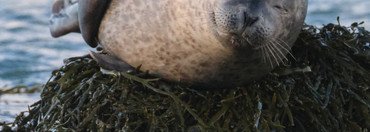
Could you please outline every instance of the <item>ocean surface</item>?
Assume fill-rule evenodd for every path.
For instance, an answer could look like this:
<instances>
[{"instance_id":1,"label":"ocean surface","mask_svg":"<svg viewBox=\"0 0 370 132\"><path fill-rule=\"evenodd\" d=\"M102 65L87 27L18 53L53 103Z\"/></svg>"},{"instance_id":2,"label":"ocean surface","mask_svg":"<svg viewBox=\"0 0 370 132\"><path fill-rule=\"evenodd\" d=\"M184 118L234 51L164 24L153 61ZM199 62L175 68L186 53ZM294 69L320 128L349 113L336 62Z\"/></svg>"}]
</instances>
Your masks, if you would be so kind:
<instances>
[{"instance_id":1,"label":"ocean surface","mask_svg":"<svg viewBox=\"0 0 370 132\"><path fill-rule=\"evenodd\" d=\"M88 45L84 44L83 40L79 34L71 34L57 39L50 36L48 26L48 21L50 14L50 7L53 0L0 0L0 89L20 85L27 85L42 84L46 82L49 77L52 70L59 68L62 64L63 59L74 56L86 55L90 49ZM349 25L353 22L365 22L364 26L370 30L370 0L309 0L309 12L306 19L306 23L315 25L319 27L328 23L337 23L336 19L339 15L342 25ZM20 95L0 95L0 121L9 121L13 119L16 113L27 109L27 105L31 104L39 98L37 94L22 94Z\"/></svg>"}]
</instances>

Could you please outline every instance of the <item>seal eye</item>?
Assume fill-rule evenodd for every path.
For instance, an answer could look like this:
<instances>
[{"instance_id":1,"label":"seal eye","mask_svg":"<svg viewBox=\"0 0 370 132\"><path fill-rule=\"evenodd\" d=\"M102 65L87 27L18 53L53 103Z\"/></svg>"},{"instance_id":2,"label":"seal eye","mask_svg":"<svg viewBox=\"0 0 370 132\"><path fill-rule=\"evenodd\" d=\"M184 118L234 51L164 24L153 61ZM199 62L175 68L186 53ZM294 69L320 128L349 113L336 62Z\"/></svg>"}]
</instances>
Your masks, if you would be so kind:
<instances>
[{"instance_id":1,"label":"seal eye","mask_svg":"<svg viewBox=\"0 0 370 132\"><path fill-rule=\"evenodd\" d=\"M286 8L285 8L279 5L275 5L274 8L284 13L284 14L289 12L288 11Z\"/></svg>"}]
</instances>

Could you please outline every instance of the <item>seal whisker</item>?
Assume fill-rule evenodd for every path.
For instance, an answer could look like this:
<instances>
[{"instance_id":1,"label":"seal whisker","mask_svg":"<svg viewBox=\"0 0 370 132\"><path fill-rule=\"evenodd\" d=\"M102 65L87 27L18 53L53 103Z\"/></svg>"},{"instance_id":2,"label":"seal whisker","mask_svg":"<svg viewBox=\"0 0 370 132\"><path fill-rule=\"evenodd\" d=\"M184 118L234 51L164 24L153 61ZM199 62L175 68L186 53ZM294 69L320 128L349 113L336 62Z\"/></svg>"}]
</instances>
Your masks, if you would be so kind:
<instances>
[{"instance_id":1,"label":"seal whisker","mask_svg":"<svg viewBox=\"0 0 370 132\"><path fill-rule=\"evenodd\" d=\"M271 53L270 54L269 49L267 45L265 46L267 47L265 47L269 56L268 55L270 63L272 69L274 66L273 57Z\"/></svg>"},{"instance_id":2,"label":"seal whisker","mask_svg":"<svg viewBox=\"0 0 370 132\"><path fill-rule=\"evenodd\" d=\"M283 48L279 50L284 50L288 53L287 54L289 54L289 56L290 56L294 59L296 58L292 55L291 51L286 48L281 44L280 43L279 41L275 41L277 45L276 46ZM284 57L286 61L285 60L283 64L287 66L288 64L287 63L289 60L286 54L285 54Z\"/></svg>"},{"instance_id":3,"label":"seal whisker","mask_svg":"<svg viewBox=\"0 0 370 132\"><path fill-rule=\"evenodd\" d=\"M267 58L265 57L267 57L265 49L265 47L264 46L260 48L260 50L262 58L261 59L263 63L267 63Z\"/></svg>"},{"instance_id":4,"label":"seal whisker","mask_svg":"<svg viewBox=\"0 0 370 132\"><path fill-rule=\"evenodd\" d=\"M284 47L281 47L281 45L279 45L277 41L274 41L274 45L280 53L283 58L283 60L281 61L284 66L287 66L288 65L287 62L288 61L287 54L282 52L285 52L281 50L284 50Z\"/></svg>"},{"instance_id":5,"label":"seal whisker","mask_svg":"<svg viewBox=\"0 0 370 132\"><path fill-rule=\"evenodd\" d=\"M286 47L290 47L286 42L279 38L276 39L281 42L282 42L282 45L283 43Z\"/></svg>"},{"instance_id":6,"label":"seal whisker","mask_svg":"<svg viewBox=\"0 0 370 132\"><path fill-rule=\"evenodd\" d=\"M270 46L268 45L270 44L266 44L268 50L269 50L271 56L272 54L272 56L278 66L278 62L279 63L272 50ZM273 64L273 66L274 66L274 65Z\"/></svg>"},{"instance_id":7,"label":"seal whisker","mask_svg":"<svg viewBox=\"0 0 370 132\"><path fill-rule=\"evenodd\" d=\"M284 49L286 51L287 51L290 56L295 60L296 60L296 59L289 49L288 49L281 44L282 43L285 45L289 47L287 43L282 40L278 39L278 41L276 41L278 45ZM281 43L279 43L280 41Z\"/></svg>"},{"instance_id":8,"label":"seal whisker","mask_svg":"<svg viewBox=\"0 0 370 132\"><path fill-rule=\"evenodd\" d=\"M282 63L284 59L287 60L288 60L285 54L281 51L281 46L280 48L278 44L277 43L279 42L275 42L275 43L272 41L269 42L273 45L271 46L274 46L277 51L281 56L282 58L283 56L282 61Z\"/></svg>"},{"instance_id":9,"label":"seal whisker","mask_svg":"<svg viewBox=\"0 0 370 132\"><path fill-rule=\"evenodd\" d=\"M264 56L264 62L267 63L268 59L269 56L267 51L266 48L267 47L262 47L262 49L264 54L263 58Z\"/></svg>"},{"instance_id":10,"label":"seal whisker","mask_svg":"<svg viewBox=\"0 0 370 132\"><path fill-rule=\"evenodd\" d=\"M288 47L289 49L289 46L285 44L282 40L278 39L276 40L274 40L278 45L286 51L291 51L285 47Z\"/></svg>"},{"instance_id":11,"label":"seal whisker","mask_svg":"<svg viewBox=\"0 0 370 132\"><path fill-rule=\"evenodd\" d=\"M261 48L263 48L266 56L267 61L268 60L271 67L272 68L273 68L273 64L270 54L270 52L268 52L267 45L265 45Z\"/></svg>"},{"instance_id":12,"label":"seal whisker","mask_svg":"<svg viewBox=\"0 0 370 132\"><path fill-rule=\"evenodd\" d=\"M279 54L277 50L279 49L275 47L274 46L274 42L273 44L270 40L269 45L272 51L276 57L276 58L278 61L277 60L277 65L278 67L283 60L283 57L282 59L281 54Z\"/></svg>"}]
</instances>

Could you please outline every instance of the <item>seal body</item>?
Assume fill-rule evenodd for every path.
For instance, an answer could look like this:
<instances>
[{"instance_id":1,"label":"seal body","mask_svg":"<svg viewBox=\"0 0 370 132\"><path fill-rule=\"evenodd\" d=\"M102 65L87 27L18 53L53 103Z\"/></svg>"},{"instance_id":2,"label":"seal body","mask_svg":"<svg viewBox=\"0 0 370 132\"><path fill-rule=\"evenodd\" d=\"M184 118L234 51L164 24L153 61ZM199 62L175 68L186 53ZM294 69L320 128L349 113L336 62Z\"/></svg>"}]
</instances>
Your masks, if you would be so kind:
<instances>
[{"instance_id":1,"label":"seal body","mask_svg":"<svg viewBox=\"0 0 370 132\"><path fill-rule=\"evenodd\" d=\"M163 0L159 1L147 0L55 0L50 21L50 29L52 36L58 37L71 32L80 32L86 43L93 47L101 45L108 54L104 55L91 53L92 57L104 68L112 70L124 71L130 68L140 66L142 71L146 71L168 80L184 82L194 84L203 84L217 86L235 86L242 85L265 75L285 59L298 35L303 24L307 8L307 0Z\"/></svg>"},{"instance_id":2,"label":"seal body","mask_svg":"<svg viewBox=\"0 0 370 132\"><path fill-rule=\"evenodd\" d=\"M303 24L307 8L307 0L296 0L292 1L284 0L265 0L261 1L245 0L163 0L159 1L147 0L112 0L102 20L99 28L98 39L103 48L111 55L129 64L134 67L141 66L141 70L146 71L164 78L170 80L178 81L195 84L202 84L218 86L242 85L265 75L269 72L284 59L298 35Z\"/></svg>"}]
</instances>

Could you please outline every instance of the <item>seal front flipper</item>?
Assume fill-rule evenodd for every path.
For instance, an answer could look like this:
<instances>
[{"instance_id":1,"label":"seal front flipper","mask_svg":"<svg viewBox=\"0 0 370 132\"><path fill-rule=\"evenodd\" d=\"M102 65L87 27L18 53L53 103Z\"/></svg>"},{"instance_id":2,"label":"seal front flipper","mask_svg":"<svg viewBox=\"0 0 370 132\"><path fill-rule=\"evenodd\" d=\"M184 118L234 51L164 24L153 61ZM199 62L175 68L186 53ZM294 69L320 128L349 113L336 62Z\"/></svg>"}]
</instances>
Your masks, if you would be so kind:
<instances>
[{"instance_id":1,"label":"seal front flipper","mask_svg":"<svg viewBox=\"0 0 370 132\"><path fill-rule=\"evenodd\" d=\"M86 43L90 45L92 47L96 47L98 43L97 39L97 35L101 21L104 15L106 10L108 7L111 0L79 0L79 9L78 13L79 25L81 32L82 35Z\"/></svg>"},{"instance_id":2,"label":"seal front flipper","mask_svg":"<svg viewBox=\"0 0 370 132\"><path fill-rule=\"evenodd\" d=\"M90 55L99 65L100 66L104 69L109 70L113 70L122 72L133 71L136 69L134 68L125 62L120 60L119 59L112 56L107 55L103 54L99 54L92 51L90 51Z\"/></svg>"}]
</instances>

